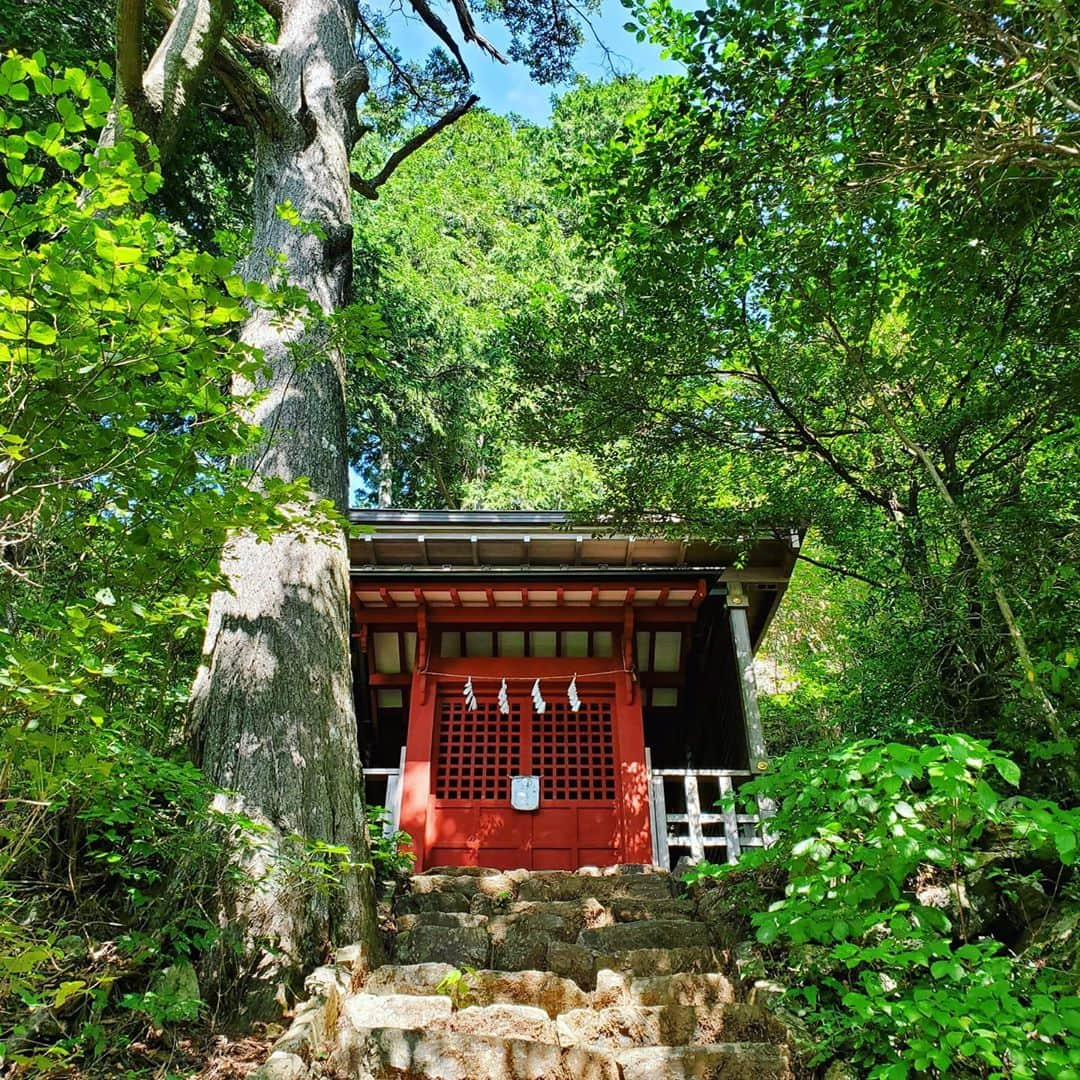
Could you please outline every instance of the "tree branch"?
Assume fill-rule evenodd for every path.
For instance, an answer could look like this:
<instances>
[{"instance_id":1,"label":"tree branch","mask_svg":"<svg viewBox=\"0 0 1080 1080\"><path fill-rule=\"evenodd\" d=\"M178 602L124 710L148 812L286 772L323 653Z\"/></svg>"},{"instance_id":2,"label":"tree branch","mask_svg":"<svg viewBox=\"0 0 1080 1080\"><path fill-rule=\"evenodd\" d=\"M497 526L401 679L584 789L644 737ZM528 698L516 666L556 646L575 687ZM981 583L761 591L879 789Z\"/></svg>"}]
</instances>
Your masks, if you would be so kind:
<instances>
[{"instance_id":1,"label":"tree branch","mask_svg":"<svg viewBox=\"0 0 1080 1080\"><path fill-rule=\"evenodd\" d=\"M280 111L244 65L228 46L224 39L225 34L223 21L214 48L209 55L209 63L222 86L247 123L256 125L269 132L279 128L283 120ZM170 23L170 30L178 18L180 9L174 10L166 0L152 0L154 9ZM160 50L165 44L164 38ZM187 0L182 0L181 7Z\"/></svg>"},{"instance_id":2,"label":"tree branch","mask_svg":"<svg viewBox=\"0 0 1080 1080\"><path fill-rule=\"evenodd\" d=\"M465 40L475 43L482 51L504 65L508 63L507 58L493 45L478 33L467 0L451 0Z\"/></svg>"},{"instance_id":3,"label":"tree branch","mask_svg":"<svg viewBox=\"0 0 1080 1080\"><path fill-rule=\"evenodd\" d=\"M163 0L155 0L154 8L168 20L168 27L141 77L141 92L145 102L144 118L134 115L142 130L151 125L153 130L146 132L153 137L164 161L174 148L185 116L220 44L225 30L229 0L180 0L175 11ZM130 25L125 31L124 54L129 79L134 65ZM102 133L103 143L115 137L115 128ZM136 0L131 0L133 12Z\"/></svg>"},{"instance_id":4,"label":"tree branch","mask_svg":"<svg viewBox=\"0 0 1080 1080\"><path fill-rule=\"evenodd\" d=\"M368 180L353 174L350 179L352 189L367 198L373 200L377 198L378 188L385 184L396 169L412 154L421 148L437 134L465 114L480 99L475 95L470 95L466 100L456 105L436 121L410 139L391 155L379 173Z\"/></svg>"},{"instance_id":5,"label":"tree branch","mask_svg":"<svg viewBox=\"0 0 1080 1080\"><path fill-rule=\"evenodd\" d=\"M462 55L459 47L446 25L438 15L431 9L426 0L409 0L410 5L415 12L434 34L445 44L457 61L466 78L471 80L471 75Z\"/></svg>"},{"instance_id":6,"label":"tree branch","mask_svg":"<svg viewBox=\"0 0 1080 1080\"><path fill-rule=\"evenodd\" d=\"M120 103L126 104L135 116L145 109L145 98L143 90L143 63L142 59L143 43L142 28L145 12L145 0L118 0L116 12L116 55L118 98Z\"/></svg>"},{"instance_id":7,"label":"tree branch","mask_svg":"<svg viewBox=\"0 0 1080 1080\"><path fill-rule=\"evenodd\" d=\"M358 7L357 12L358 22L362 30L371 40L375 47L389 65L394 74L400 79L419 105L425 102L425 95L417 85L411 76L407 68L403 67L390 49L386 46L370 24L365 19L362 11Z\"/></svg>"},{"instance_id":8,"label":"tree branch","mask_svg":"<svg viewBox=\"0 0 1080 1080\"><path fill-rule=\"evenodd\" d=\"M888 588L885 584L843 567L823 562L798 552L797 559L818 567L827 571L857 580L876 588L883 589Z\"/></svg>"}]
</instances>

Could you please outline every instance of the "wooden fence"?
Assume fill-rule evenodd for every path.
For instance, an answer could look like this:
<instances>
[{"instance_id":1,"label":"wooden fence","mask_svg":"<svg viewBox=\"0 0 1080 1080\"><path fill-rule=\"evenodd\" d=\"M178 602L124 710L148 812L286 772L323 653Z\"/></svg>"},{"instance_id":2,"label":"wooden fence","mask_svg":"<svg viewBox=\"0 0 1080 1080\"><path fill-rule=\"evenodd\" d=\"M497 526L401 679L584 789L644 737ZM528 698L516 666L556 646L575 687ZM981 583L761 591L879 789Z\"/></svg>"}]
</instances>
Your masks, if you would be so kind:
<instances>
[{"instance_id":1,"label":"wooden fence","mask_svg":"<svg viewBox=\"0 0 1080 1080\"><path fill-rule=\"evenodd\" d=\"M711 862L736 862L745 848L767 846L773 839L765 824L773 811L773 806L763 799L759 804L757 813L739 813L727 800L742 780L751 778L749 770L701 769L653 769L650 754L646 750L650 781L650 821L653 840L653 859L655 864L670 870L683 854L695 863L707 859ZM702 811L704 786L709 809ZM715 802L724 802L723 806L712 809Z\"/></svg>"}]
</instances>

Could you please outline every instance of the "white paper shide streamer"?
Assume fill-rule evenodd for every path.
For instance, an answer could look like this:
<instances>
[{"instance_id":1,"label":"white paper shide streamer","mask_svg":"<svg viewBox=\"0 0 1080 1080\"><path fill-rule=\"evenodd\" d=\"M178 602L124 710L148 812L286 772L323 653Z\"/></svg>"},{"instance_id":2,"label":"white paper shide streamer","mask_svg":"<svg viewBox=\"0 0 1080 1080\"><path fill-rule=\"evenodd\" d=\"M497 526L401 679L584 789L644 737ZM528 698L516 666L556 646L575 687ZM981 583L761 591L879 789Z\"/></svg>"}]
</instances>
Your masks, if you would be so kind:
<instances>
[{"instance_id":1,"label":"white paper shide streamer","mask_svg":"<svg viewBox=\"0 0 1080 1080\"><path fill-rule=\"evenodd\" d=\"M470 711L476 711L478 706L472 682L471 676L469 676L464 686L463 695L465 700L466 708Z\"/></svg>"},{"instance_id":2,"label":"white paper shide streamer","mask_svg":"<svg viewBox=\"0 0 1080 1080\"><path fill-rule=\"evenodd\" d=\"M500 713L506 715L510 713L510 708L508 694L507 683L505 678L503 678L501 684L498 695L498 701Z\"/></svg>"},{"instance_id":3,"label":"white paper shide streamer","mask_svg":"<svg viewBox=\"0 0 1080 1080\"><path fill-rule=\"evenodd\" d=\"M537 714L543 714L546 709L546 703L541 692L539 679L536 679L532 688L531 695L535 710Z\"/></svg>"},{"instance_id":4,"label":"white paper shide streamer","mask_svg":"<svg viewBox=\"0 0 1080 1080\"><path fill-rule=\"evenodd\" d=\"M575 712L579 711L581 706L581 701L578 694L576 683L576 673L575 673L570 684L567 691L570 708Z\"/></svg>"}]
</instances>

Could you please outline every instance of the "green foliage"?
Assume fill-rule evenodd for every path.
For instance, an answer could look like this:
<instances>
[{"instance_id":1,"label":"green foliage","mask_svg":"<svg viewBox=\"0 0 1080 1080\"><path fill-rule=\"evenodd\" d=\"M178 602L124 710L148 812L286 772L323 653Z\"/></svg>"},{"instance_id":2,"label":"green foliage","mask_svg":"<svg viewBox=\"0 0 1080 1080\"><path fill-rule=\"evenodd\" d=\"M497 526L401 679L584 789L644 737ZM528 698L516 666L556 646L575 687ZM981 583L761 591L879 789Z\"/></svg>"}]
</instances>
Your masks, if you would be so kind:
<instances>
[{"instance_id":1,"label":"green foliage","mask_svg":"<svg viewBox=\"0 0 1080 1080\"><path fill-rule=\"evenodd\" d=\"M470 985L470 981L476 974L476 970L466 965L463 969L454 969L446 975L435 987L435 992L450 998L452 1008L456 1010L467 1007L472 1003L474 996L474 988Z\"/></svg>"},{"instance_id":2,"label":"green foliage","mask_svg":"<svg viewBox=\"0 0 1080 1080\"><path fill-rule=\"evenodd\" d=\"M367 806L366 812L369 852L374 868L375 879L378 884L396 883L411 872L415 861L413 853L402 849L411 844L411 837L406 831L389 829L390 813L384 806Z\"/></svg>"},{"instance_id":3,"label":"green foliage","mask_svg":"<svg viewBox=\"0 0 1080 1080\"><path fill-rule=\"evenodd\" d=\"M556 289L581 294L592 288L596 269L584 258L573 235L576 207L560 199L548 181L557 171L569 169L586 134L609 129L642 93L641 85L629 79L609 85L582 83L559 100L550 129L539 129L476 110L399 168L377 203L361 208L357 225L358 294L378 311L386 330L385 351L375 366L354 359L350 366L351 458L364 483L359 497L370 501L386 480L395 504L434 507L475 506L534 509L575 508L603 500L604 482L590 456L571 447L539 449L544 434L530 421L536 410L515 369L520 335L514 328L542 315L535 298ZM385 150L372 143L363 149L377 160Z\"/></svg>"},{"instance_id":4,"label":"green foliage","mask_svg":"<svg viewBox=\"0 0 1080 1080\"><path fill-rule=\"evenodd\" d=\"M790 987L784 1004L802 1016L818 1046L817 1062L839 1057L878 1079L926 1074L1062 1078L1080 1072L1080 973L1035 961L1019 940L1005 944L994 936L990 919L980 926L976 897L989 881L1000 890L1027 862L1050 890L1072 880L1080 835L1080 810L1066 810L1050 802L1000 794L1019 785L1020 771L1012 760L969 736L936 735L920 747L863 739L831 752L797 751L782 759L774 773L744 786L740 796L774 798L779 809L769 828L780 837L775 847L746 854L738 867L700 866L691 877L745 880L748 874L781 870L786 881L781 896L751 917L759 943L768 948L773 974Z\"/></svg>"},{"instance_id":5,"label":"green foliage","mask_svg":"<svg viewBox=\"0 0 1080 1080\"><path fill-rule=\"evenodd\" d=\"M1075 48L1060 4L976 5L971 12L928 0L887 4L820 2L749 5L719 0L692 14L665 2L636 4L637 20L687 71L651 84L647 105L589 147L564 183L582 208L582 232L609 273L588 293L549 291L516 327L519 367L532 376L533 427L597 460L612 512L631 528L656 511L678 516L680 529L708 536L787 535L792 526L812 527L811 548L820 560L865 578L861 596L840 585L833 614L844 645L809 679L826 688L801 717L829 728L900 736L913 715L980 736L1000 738L1027 763L1029 783L1060 792L1068 781L1044 743L1060 741L1040 691L1047 693L1067 740L1075 740L1080 704L1065 654L1075 655L1080 593L1069 567L1077 561L1078 389L1080 172L1075 154ZM999 608L1002 594L1010 601L1034 661L1035 689L1028 682ZM1059 89L1045 95L1032 89L1046 79ZM1035 81L1013 78L1020 61ZM981 565L968 534L987 556Z\"/></svg>"},{"instance_id":6,"label":"green foliage","mask_svg":"<svg viewBox=\"0 0 1080 1080\"><path fill-rule=\"evenodd\" d=\"M285 519L277 501L305 502L304 483L250 490L229 461L248 450L257 434L243 417L251 402L229 390L233 378L255 376L261 359L236 341L249 304L281 305L267 288L242 282L229 261L185 248L176 231L144 209L161 184L152 147L132 132L107 149L92 143L112 103L98 72L49 67L41 53L31 57L9 54L0 65L0 538L0 938L0 1053L5 1063L43 1070L72 1053L102 1054L125 1042L122 1025L136 1013L156 1026L195 1017L197 992L174 993L154 974L199 957L220 935L211 911L230 875L219 870L231 825L210 809L212 793L182 752L183 709L201 638L205 599L218 583L218 557L227 531L238 527L266 537ZM298 524L328 528L318 506Z\"/></svg>"}]
</instances>

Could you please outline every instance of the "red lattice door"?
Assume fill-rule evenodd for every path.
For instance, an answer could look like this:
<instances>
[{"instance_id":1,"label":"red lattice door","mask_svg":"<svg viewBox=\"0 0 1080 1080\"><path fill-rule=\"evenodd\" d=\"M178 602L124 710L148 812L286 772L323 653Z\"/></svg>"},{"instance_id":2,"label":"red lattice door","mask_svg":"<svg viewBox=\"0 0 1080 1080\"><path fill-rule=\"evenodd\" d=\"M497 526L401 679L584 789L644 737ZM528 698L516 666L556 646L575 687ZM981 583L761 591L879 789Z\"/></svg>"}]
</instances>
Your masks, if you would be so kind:
<instances>
[{"instance_id":1,"label":"red lattice door","mask_svg":"<svg viewBox=\"0 0 1080 1080\"><path fill-rule=\"evenodd\" d=\"M466 710L461 694L448 691L437 699L427 865L481 865L501 868L574 869L583 865L609 865L623 860L620 820L620 762L615 694L589 693L576 713L566 702L549 702L543 713L536 713L529 698L511 697L509 714L501 714L496 701L480 701L475 711ZM511 776L536 776L540 792L537 810L515 810L511 805Z\"/></svg>"}]
</instances>

